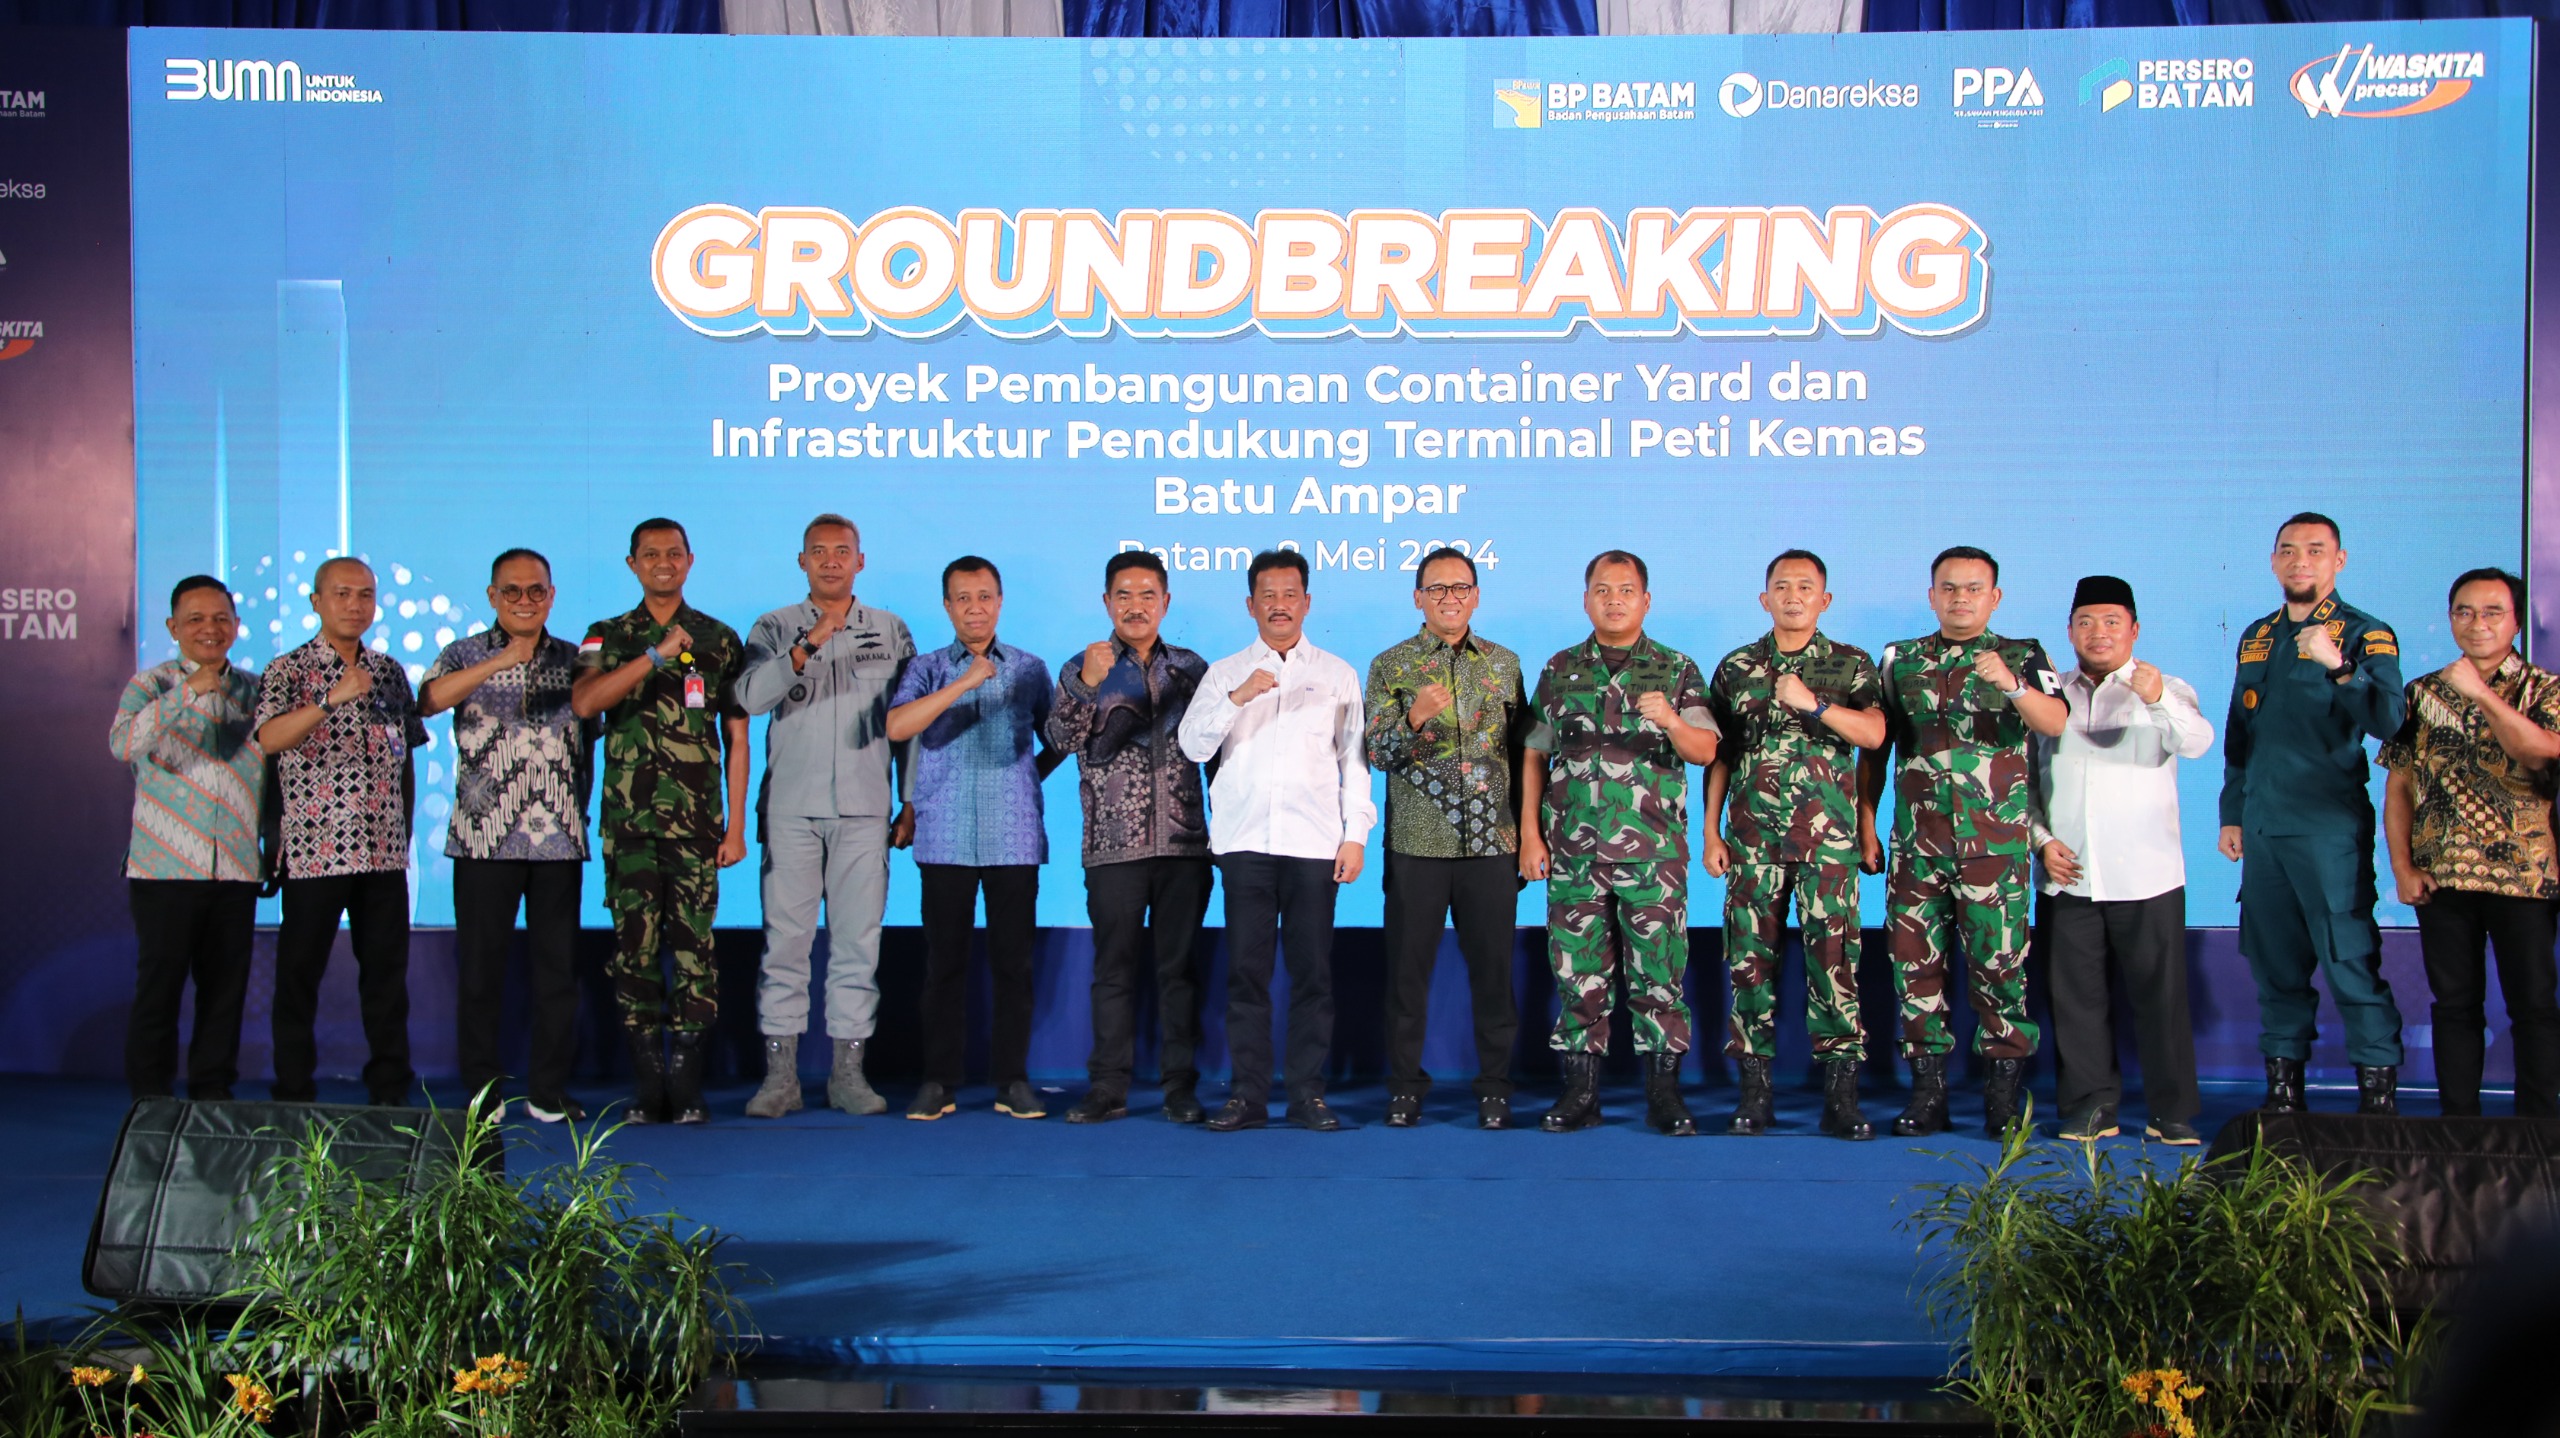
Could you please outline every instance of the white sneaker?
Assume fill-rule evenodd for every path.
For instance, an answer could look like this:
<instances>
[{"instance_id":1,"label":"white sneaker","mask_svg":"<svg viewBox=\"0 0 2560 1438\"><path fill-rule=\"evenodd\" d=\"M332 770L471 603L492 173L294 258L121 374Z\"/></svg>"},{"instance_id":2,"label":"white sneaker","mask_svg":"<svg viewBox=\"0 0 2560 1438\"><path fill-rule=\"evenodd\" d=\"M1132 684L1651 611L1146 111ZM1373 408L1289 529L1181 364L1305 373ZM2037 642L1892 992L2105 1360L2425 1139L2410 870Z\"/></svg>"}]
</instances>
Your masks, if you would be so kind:
<instances>
[{"instance_id":1,"label":"white sneaker","mask_svg":"<svg viewBox=\"0 0 2560 1438\"><path fill-rule=\"evenodd\" d=\"M529 1098L522 1101L526 1113L539 1122L546 1124L556 1124L568 1120L583 1120L588 1116L582 1105L572 1097L563 1096L558 1110L546 1108Z\"/></svg>"}]
</instances>

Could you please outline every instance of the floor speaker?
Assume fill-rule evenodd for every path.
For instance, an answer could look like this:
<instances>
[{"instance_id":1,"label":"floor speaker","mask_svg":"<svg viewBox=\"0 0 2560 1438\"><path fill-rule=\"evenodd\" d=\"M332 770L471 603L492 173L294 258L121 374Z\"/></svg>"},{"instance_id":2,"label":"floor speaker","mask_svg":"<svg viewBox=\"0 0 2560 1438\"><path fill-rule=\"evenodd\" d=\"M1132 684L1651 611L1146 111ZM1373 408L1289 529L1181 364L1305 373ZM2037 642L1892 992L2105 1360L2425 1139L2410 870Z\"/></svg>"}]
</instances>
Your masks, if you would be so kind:
<instances>
[{"instance_id":1,"label":"floor speaker","mask_svg":"<svg viewBox=\"0 0 2560 1438\"><path fill-rule=\"evenodd\" d=\"M2428 1118L2305 1113L2274 1114L2252 1111L2229 1121L2218 1134L2207 1157L2244 1154L2261 1138L2271 1150L2303 1160L2321 1174L2369 1173L2375 1181L2363 1190L2365 1201L2383 1220L2404 1263L2395 1302L2404 1309L2432 1306L2496 1253L2521 1220L2547 1216L2560 1201L2560 1119L2497 1117Z\"/></svg>"},{"instance_id":2,"label":"floor speaker","mask_svg":"<svg viewBox=\"0 0 2560 1438\"><path fill-rule=\"evenodd\" d=\"M95 1296L120 1302L186 1304L217 1301L237 1287L233 1243L257 1215L271 1168L317 1132L327 1131L337 1160L365 1179L417 1188L460 1150L461 1115L428 1109L247 1102L194 1102L149 1097L134 1104L119 1133L84 1258L83 1286Z\"/></svg>"}]
</instances>

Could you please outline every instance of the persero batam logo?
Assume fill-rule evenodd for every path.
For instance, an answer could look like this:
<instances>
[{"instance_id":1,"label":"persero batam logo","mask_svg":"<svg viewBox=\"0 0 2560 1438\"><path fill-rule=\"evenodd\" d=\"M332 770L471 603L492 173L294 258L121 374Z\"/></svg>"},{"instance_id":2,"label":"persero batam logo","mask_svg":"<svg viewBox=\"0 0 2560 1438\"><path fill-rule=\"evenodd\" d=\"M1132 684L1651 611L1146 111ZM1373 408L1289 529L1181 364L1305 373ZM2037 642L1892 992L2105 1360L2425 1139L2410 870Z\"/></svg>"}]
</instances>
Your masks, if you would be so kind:
<instances>
[{"instance_id":1,"label":"persero batam logo","mask_svg":"<svg viewBox=\"0 0 2560 1438\"><path fill-rule=\"evenodd\" d=\"M44 336L43 322L35 320L0 320L0 361L13 360L31 351Z\"/></svg>"},{"instance_id":2,"label":"persero batam logo","mask_svg":"<svg viewBox=\"0 0 2560 1438\"><path fill-rule=\"evenodd\" d=\"M39 90L0 89L0 120L21 119L43 119L46 115L46 92Z\"/></svg>"},{"instance_id":3,"label":"persero batam logo","mask_svg":"<svg viewBox=\"0 0 2560 1438\"><path fill-rule=\"evenodd\" d=\"M1549 124L1582 121L1620 122L1639 121L1683 121L1695 118L1696 82L1647 80L1548 82L1544 95L1544 121Z\"/></svg>"},{"instance_id":4,"label":"persero batam logo","mask_svg":"<svg viewBox=\"0 0 2560 1438\"><path fill-rule=\"evenodd\" d=\"M2030 67L2013 70L2003 67L1957 67L1953 72L1953 109L1956 117L1977 119L1983 128L2014 128L2021 119L2042 115L2045 99Z\"/></svg>"},{"instance_id":5,"label":"persero batam logo","mask_svg":"<svg viewBox=\"0 0 2560 1438\"><path fill-rule=\"evenodd\" d=\"M1322 210L1268 209L1246 217L1209 209L1029 210L964 209L951 216L911 205L884 209L861 221L821 207L692 206L666 223L648 263L658 297L684 324L705 335L935 335L968 321L997 336L1209 337L1255 331L1281 339L1335 336L1532 337L1569 335L1584 324L1608 336L1878 334L1886 325L1916 335L1954 335L1980 320L1987 298L1989 237L1972 217L1943 203L1913 202L1882 214L1866 206L1638 207L1619 216L1574 206L1546 215L1520 208Z\"/></svg>"},{"instance_id":6,"label":"persero batam logo","mask_svg":"<svg viewBox=\"0 0 2560 1438\"><path fill-rule=\"evenodd\" d=\"M1496 128L1533 129L1542 126L1544 87L1541 81L1533 79L1510 79L1497 82L1495 94L1496 106Z\"/></svg>"},{"instance_id":7,"label":"persero batam logo","mask_svg":"<svg viewBox=\"0 0 2560 1438\"><path fill-rule=\"evenodd\" d=\"M1718 103L1725 113L1740 120L1763 111L1916 107L1920 100L1920 87L1916 82L1904 84L1882 82L1872 79L1846 84L1800 85L1776 79L1764 81L1747 72L1736 72L1724 79L1718 90Z\"/></svg>"},{"instance_id":8,"label":"persero batam logo","mask_svg":"<svg viewBox=\"0 0 2560 1438\"><path fill-rule=\"evenodd\" d=\"M166 99L173 101L230 101L308 103L383 103L382 92L360 86L354 76L339 74L306 74L296 61L173 59L166 60Z\"/></svg>"},{"instance_id":9,"label":"persero batam logo","mask_svg":"<svg viewBox=\"0 0 2560 1438\"><path fill-rule=\"evenodd\" d=\"M2097 103L2104 114L2128 104L2138 110L2254 107L2254 60L2242 58L2146 59L2133 66L2121 59L2108 60L2080 79L2079 104Z\"/></svg>"},{"instance_id":10,"label":"persero batam logo","mask_svg":"<svg viewBox=\"0 0 2560 1438\"><path fill-rule=\"evenodd\" d=\"M2379 53L2370 45L2344 45L2336 55L2323 55L2294 72L2289 90L2311 118L2398 118L2446 108L2467 95L2474 81L2485 79L2485 55L2479 52Z\"/></svg>"}]
</instances>

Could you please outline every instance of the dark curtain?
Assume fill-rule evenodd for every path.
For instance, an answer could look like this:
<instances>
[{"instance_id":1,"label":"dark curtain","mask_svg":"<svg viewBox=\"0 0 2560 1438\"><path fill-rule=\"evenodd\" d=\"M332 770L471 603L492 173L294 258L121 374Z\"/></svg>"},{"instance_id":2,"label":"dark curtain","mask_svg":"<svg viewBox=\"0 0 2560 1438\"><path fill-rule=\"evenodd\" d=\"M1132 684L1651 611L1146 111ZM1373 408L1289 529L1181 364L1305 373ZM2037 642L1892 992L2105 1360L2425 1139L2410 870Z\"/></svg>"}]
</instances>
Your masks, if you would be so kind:
<instances>
[{"instance_id":1,"label":"dark curtain","mask_svg":"<svg viewBox=\"0 0 2560 1438\"><path fill-rule=\"evenodd\" d=\"M1064 31L1071 36L1130 38L1388 38L1579 35L1597 34L1596 0L1064 0Z\"/></svg>"},{"instance_id":2,"label":"dark curtain","mask_svg":"<svg viewBox=\"0 0 2560 1438\"><path fill-rule=\"evenodd\" d=\"M557 31L721 34L721 0L0 0L0 25L97 26L171 26L411 30Z\"/></svg>"},{"instance_id":3,"label":"dark curtain","mask_svg":"<svg viewBox=\"0 0 2560 1438\"><path fill-rule=\"evenodd\" d=\"M1865 27L1869 32L1902 31L1983 30L2301 22L2354 22L2391 19L2473 18L2513 16L2545 17L2560 11L2556 0L1868 0Z\"/></svg>"}]
</instances>

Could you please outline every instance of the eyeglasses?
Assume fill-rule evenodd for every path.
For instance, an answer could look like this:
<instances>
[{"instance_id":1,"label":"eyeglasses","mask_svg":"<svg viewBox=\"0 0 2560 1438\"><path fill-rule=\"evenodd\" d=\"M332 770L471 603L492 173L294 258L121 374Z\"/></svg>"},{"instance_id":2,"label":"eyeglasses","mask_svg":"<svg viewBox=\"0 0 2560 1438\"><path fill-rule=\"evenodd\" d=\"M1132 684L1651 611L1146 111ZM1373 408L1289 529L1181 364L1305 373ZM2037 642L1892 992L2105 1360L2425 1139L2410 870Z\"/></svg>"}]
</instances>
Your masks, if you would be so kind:
<instances>
[{"instance_id":1,"label":"eyeglasses","mask_svg":"<svg viewBox=\"0 0 2560 1438\"><path fill-rule=\"evenodd\" d=\"M497 593L501 600L510 603L525 601L538 603L549 598L554 591L550 585L536 584L528 586L506 585L498 588Z\"/></svg>"},{"instance_id":2,"label":"eyeglasses","mask_svg":"<svg viewBox=\"0 0 2560 1438\"><path fill-rule=\"evenodd\" d=\"M1477 586L1471 583L1444 583L1424 586L1421 591L1427 598L1436 601L1446 598L1463 599L1474 593Z\"/></svg>"}]
</instances>

